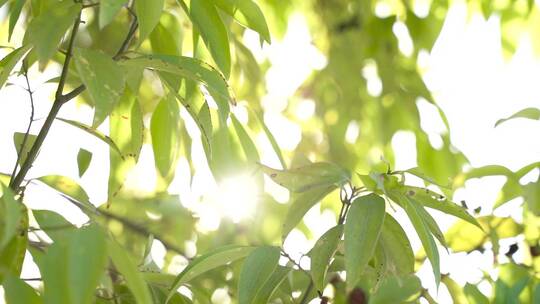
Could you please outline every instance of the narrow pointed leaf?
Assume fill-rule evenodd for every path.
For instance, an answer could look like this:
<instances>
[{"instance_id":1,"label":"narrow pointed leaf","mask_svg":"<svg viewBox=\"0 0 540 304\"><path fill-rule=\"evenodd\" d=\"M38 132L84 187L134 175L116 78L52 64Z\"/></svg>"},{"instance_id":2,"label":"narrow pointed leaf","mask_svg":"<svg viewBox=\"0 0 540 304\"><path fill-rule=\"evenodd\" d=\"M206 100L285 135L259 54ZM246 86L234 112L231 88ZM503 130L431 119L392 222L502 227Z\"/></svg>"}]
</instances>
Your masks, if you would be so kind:
<instances>
[{"instance_id":1,"label":"narrow pointed leaf","mask_svg":"<svg viewBox=\"0 0 540 304\"><path fill-rule=\"evenodd\" d=\"M407 196L403 196L401 202L418 235L420 239L427 256L431 263L435 279L437 286L439 285L441 276L440 273L440 263L438 250L435 242L430 232L429 228L427 224L423 219L421 215L421 211L418 211L418 208L423 208L417 205L414 201L410 200Z\"/></svg>"},{"instance_id":2,"label":"narrow pointed leaf","mask_svg":"<svg viewBox=\"0 0 540 304\"><path fill-rule=\"evenodd\" d=\"M242 267L239 278L238 295L239 304L248 304L255 303L254 300L259 292L277 267L280 255L280 250L278 247L265 246L254 249L246 259Z\"/></svg>"},{"instance_id":3,"label":"narrow pointed leaf","mask_svg":"<svg viewBox=\"0 0 540 304\"><path fill-rule=\"evenodd\" d=\"M137 265L131 258L129 254L118 244L112 240L108 242L108 249L110 257L117 270L124 278L127 284L137 303L141 304L152 303L152 298L147 284L138 270Z\"/></svg>"},{"instance_id":4,"label":"narrow pointed leaf","mask_svg":"<svg viewBox=\"0 0 540 304\"><path fill-rule=\"evenodd\" d=\"M320 162L288 170L277 170L261 164L263 172L269 176L273 181L293 192L302 192L319 187L333 186L338 187L344 184L350 177L349 173L340 167L330 163Z\"/></svg>"},{"instance_id":5,"label":"narrow pointed leaf","mask_svg":"<svg viewBox=\"0 0 540 304\"><path fill-rule=\"evenodd\" d=\"M289 233L295 228L302 219L306 213L310 209L327 195L336 188L333 186L328 186L326 187L321 187L312 189L301 193L297 193L293 194L290 200L291 201L290 206L283 224L282 233L282 240L284 241Z\"/></svg>"},{"instance_id":6,"label":"narrow pointed leaf","mask_svg":"<svg viewBox=\"0 0 540 304\"><path fill-rule=\"evenodd\" d=\"M31 43L14 50L3 58L0 62L0 89L3 87L12 71L15 66L28 52L32 47Z\"/></svg>"},{"instance_id":7,"label":"narrow pointed leaf","mask_svg":"<svg viewBox=\"0 0 540 304\"><path fill-rule=\"evenodd\" d=\"M214 60L224 75L228 78L230 72L231 64L229 44L227 30L214 5L213 1L207 0L190 1L189 15L195 26L202 37Z\"/></svg>"},{"instance_id":8,"label":"narrow pointed leaf","mask_svg":"<svg viewBox=\"0 0 540 304\"><path fill-rule=\"evenodd\" d=\"M495 127L507 121L518 118L524 118L534 120L540 120L540 109L529 107L531 108L526 108L521 110L506 118L498 120L495 124Z\"/></svg>"},{"instance_id":9,"label":"narrow pointed leaf","mask_svg":"<svg viewBox=\"0 0 540 304\"><path fill-rule=\"evenodd\" d=\"M68 177L57 175L49 175L38 178L38 180L42 182L48 186L74 199L79 202L84 204L88 206L91 206L89 198L85 190L78 184L75 181Z\"/></svg>"},{"instance_id":10,"label":"narrow pointed leaf","mask_svg":"<svg viewBox=\"0 0 540 304\"><path fill-rule=\"evenodd\" d=\"M138 19L140 32L139 39L141 43L145 40L155 27L158 23L162 13L165 0L136 0L135 3L135 8Z\"/></svg>"},{"instance_id":11,"label":"narrow pointed leaf","mask_svg":"<svg viewBox=\"0 0 540 304\"><path fill-rule=\"evenodd\" d=\"M263 40L269 43L271 42L270 34L263 13L257 4L251 0L218 0L214 2L218 7L237 20L241 24L257 32Z\"/></svg>"},{"instance_id":12,"label":"narrow pointed leaf","mask_svg":"<svg viewBox=\"0 0 540 304\"><path fill-rule=\"evenodd\" d=\"M152 115L150 131L152 136L152 145L154 153L155 165L162 177L169 177L175 171L175 164L178 156L179 144L179 136L180 132L179 125L179 120L180 120L178 103L174 98L166 97L160 101Z\"/></svg>"},{"instance_id":13,"label":"narrow pointed leaf","mask_svg":"<svg viewBox=\"0 0 540 304\"><path fill-rule=\"evenodd\" d=\"M252 303L268 303L273 294L277 291L281 284L287 277L292 270L291 268L287 267L278 266L274 271L271 276L266 282L263 286L258 292Z\"/></svg>"},{"instance_id":14,"label":"narrow pointed leaf","mask_svg":"<svg viewBox=\"0 0 540 304\"><path fill-rule=\"evenodd\" d=\"M168 300L175 294L177 289L183 284L208 271L245 257L251 253L256 248L252 247L232 245L215 249L196 258L176 277L169 291Z\"/></svg>"},{"instance_id":15,"label":"narrow pointed leaf","mask_svg":"<svg viewBox=\"0 0 540 304\"><path fill-rule=\"evenodd\" d=\"M370 304L402 303L406 303L418 296L421 292L422 286L419 278L413 275L404 276L402 277L394 276L386 277L381 284L371 297L369 301Z\"/></svg>"},{"instance_id":16,"label":"narrow pointed leaf","mask_svg":"<svg viewBox=\"0 0 540 304\"><path fill-rule=\"evenodd\" d=\"M345 236L345 265L347 276L347 286L352 289L358 282L361 275L374 253L385 218L385 202L383 198L375 194L371 194L357 198L353 201L346 219L344 232Z\"/></svg>"},{"instance_id":17,"label":"narrow pointed leaf","mask_svg":"<svg viewBox=\"0 0 540 304\"><path fill-rule=\"evenodd\" d=\"M8 188L2 184L1 186L3 195L0 199L0 208L2 208L2 213L3 217L0 220L0 224L2 224L0 227L2 230L0 236L0 251L2 251L18 232L18 230L22 216L23 211L21 207L21 203L16 200L15 199L12 191Z\"/></svg>"},{"instance_id":18,"label":"narrow pointed leaf","mask_svg":"<svg viewBox=\"0 0 540 304\"><path fill-rule=\"evenodd\" d=\"M39 60L43 64L53 57L57 50L58 45L68 30L73 24L81 10L81 4L70 1L62 1L49 6L48 9L35 18L33 18L28 26L23 40L25 44L32 44Z\"/></svg>"},{"instance_id":19,"label":"narrow pointed leaf","mask_svg":"<svg viewBox=\"0 0 540 304\"><path fill-rule=\"evenodd\" d=\"M73 224L68 221L61 215L55 212L48 210L32 210L33 215L39 225L40 229L46 233L54 242L64 241L68 239L72 235L76 228Z\"/></svg>"},{"instance_id":20,"label":"narrow pointed leaf","mask_svg":"<svg viewBox=\"0 0 540 304\"><path fill-rule=\"evenodd\" d=\"M97 138L105 143L110 146L110 148L118 153L118 155L122 156L122 154L120 150L114 141L108 136L103 134L103 133L96 129L76 121L60 118L55 118L57 119L78 128L84 131Z\"/></svg>"},{"instance_id":21,"label":"narrow pointed leaf","mask_svg":"<svg viewBox=\"0 0 540 304\"><path fill-rule=\"evenodd\" d=\"M27 0L15 0L13 5L9 13L9 24L8 37L8 41L10 41L15 27L22 11L22 9L26 1Z\"/></svg>"},{"instance_id":22,"label":"narrow pointed leaf","mask_svg":"<svg viewBox=\"0 0 540 304\"><path fill-rule=\"evenodd\" d=\"M418 187L406 186L406 195L413 198L422 205L426 207L438 210L447 214L455 216L476 226L482 229L481 225L480 225L476 219L467 212L465 208L452 202L448 200L443 196L432 191L428 189L420 188Z\"/></svg>"},{"instance_id":23,"label":"narrow pointed leaf","mask_svg":"<svg viewBox=\"0 0 540 304\"><path fill-rule=\"evenodd\" d=\"M337 249L337 247L340 241L343 230L343 225L337 225L329 230L320 237L310 252L311 264L310 271L315 287L320 291L324 290L326 280L325 279L328 268Z\"/></svg>"},{"instance_id":24,"label":"narrow pointed leaf","mask_svg":"<svg viewBox=\"0 0 540 304\"><path fill-rule=\"evenodd\" d=\"M92 126L95 127L99 126L111 112L124 91L124 71L107 55L98 51L76 48L74 54L75 64L80 78L87 88L90 96L94 104L95 112Z\"/></svg>"},{"instance_id":25,"label":"narrow pointed leaf","mask_svg":"<svg viewBox=\"0 0 540 304\"><path fill-rule=\"evenodd\" d=\"M381 233L379 239L379 243L388 262L387 271L395 275L404 275L414 273L414 267L415 259L410 242L405 232L398 222L393 217L386 213Z\"/></svg>"}]
</instances>

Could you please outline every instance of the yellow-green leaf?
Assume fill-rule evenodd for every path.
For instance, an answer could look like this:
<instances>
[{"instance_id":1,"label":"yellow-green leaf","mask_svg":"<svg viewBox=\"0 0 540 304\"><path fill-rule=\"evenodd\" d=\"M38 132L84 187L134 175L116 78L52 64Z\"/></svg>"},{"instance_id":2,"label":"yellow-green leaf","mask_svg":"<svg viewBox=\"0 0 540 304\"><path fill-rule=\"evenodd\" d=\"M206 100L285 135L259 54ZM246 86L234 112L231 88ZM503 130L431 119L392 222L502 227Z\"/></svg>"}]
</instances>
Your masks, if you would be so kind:
<instances>
[{"instance_id":1,"label":"yellow-green leaf","mask_svg":"<svg viewBox=\"0 0 540 304\"><path fill-rule=\"evenodd\" d=\"M28 26L23 40L25 44L30 44L34 45L34 49L41 64L45 64L49 59L53 57L61 40L68 30L73 24L81 10L81 4L70 1L61 1L47 7L47 10L43 11L40 15L31 20Z\"/></svg>"},{"instance_id":2,"label":"yellow-green leaf","mask_svg":"<svg viewBox=\"0 0 540 304\"><path fill-rule=\"evenodd\" d=\"M28 134L25 142L24 137L25 139L25 133L18 132L14 132L13 137L14 143L17 154L20 154L18 163L21 165L25 162L28 155L28 153L35 142L37 136L36 135ZM21 147L23 143L24 140L24 145L22 150L21 151Z\"/></svg>"},{"instance_id":3,"label":"yellow-green leaf","mask_svg":"<svg viewBox=\"0 0 540 304\"><path fill-rule=\"evenodd\" d=\"M311 263L310 272L316 289L321 291L324 290L326 280L325 279L328 268L336 251L342 235L343 229L343 225L337 225L329 230L320 237L310 252Z\"/></svg>"},{"instance_id":4,"label":"yellow-green leaf","mask_svg":"<svg viewBox=\"0 0 540 304\"><path fill-rule=\"evenodd\" d=\"M529 107L531 108L526 108L521 110L506 118L498 120L495 125L495 127L509 120L515 119L518 118L524 118L534 120L540 120L540 109Z\"/></svg>"},{"instance_id":5,"label":"yellow-green leaf","mask_svg":"<svg viewBox=\"0 0 540 304\"><path fill-rule=\"evenodd\" d=\"M76 48L74 51L75 64L80 78L88 90L88 92L94 104L95 112L92 127L96 127L100 125L111 112L124 91L124 71L120 66L107 55L101 52L93 50Z\"/></svg>"},{"instance_id":6,"label":"yellow-green leaf","mask_svg":"<svg viewBox=\"0 0 540 304\"><path fill-rule=\"evenodd\" d=\"M180 117L178 104L176 100L169 96L161 100L154 111L152 116L150 129L152 137L152 145L154 153L154 158L156 167L162 177L167 178L171 176L175 169L175 165L178 155L180 136L179 121Z\"/></svg>"},{"instance_id":7,"label":"yellow-green leaf","mask_svg":"<svg viewBox=\"0 0 540 304\"><path fill-rule=\"evenodd\" d=\"M385 202L383 198L375 194L370 194L354 199L347 215L344 231L345 259L345 265L347 276L347 286L352 289L357 283L364 270L374 253L385 218Z\"/></svg>"},{"instance_id":8,"label":"yellow-green leaf","mask_svg":"<svg viewBox=\"0 0 540 304\"><path fill-rule=\"evenodd\" d=\"M200 256L193 260L175 279L170 289L171 290L168 296L168 300L175 294L177 289L183 284L208 271L218 267L245 257L251 253L255 249L254 247L231 245L229 246L221 247Z\"/></svg>"},{"instance_id":9,"label":"yellow-green leaf","mask_svg":"<svg viewBox=\"0 0 540 304\"><path fill-rule=\"evenodd\" d=\"M82 177L88 168L90 164L92 158L92 154L90 151L81 148L78 153L77 156L77 160L79 177Z\"/></svg>"},{"instance_id":10,"label":"yellow-green leaf","mask_svg":"<svg viewBox=\"0 0 540 304\"><path fill-rule=\"evenodd\" d=\"M43 301L35 290L30 286L22 280L12 275L8 275L4 280L2 284L4 289L6 303L11 304L42 304Z\"/></svg>"},{"instance_id":11,"label":"yellow-green leaf","mask_svg":"<svg viewBox=\"0 0 540 304\"><path fill-rule=\"evenodd\" d=\"M277 267L280 255L280 250L278 247L265 246L254 249L246 259L242 267L239 278L238 295L238 304L248 304L255 303L254 300L258 293L269 279L276 268Z\"/></svg>"},{"instance_id":12,"label":"yellow-green leaf","mask_svg":"<svg viewBox=\"0 0 540 304\"><path fill-rule=\"evenodd\" d=\"M98 130L90 126L88 126L79 122L71 120L60 118L55 118L57 119L78 128L82 130L99 139L105 143L110 146L110 148L118 153L118 155L122 156L122 154L120 150L114 141L108 136L104 134Z\"/></svg>"},{"instance_id":13,"label":"yellow-green leaf","mask_svg":"<svg viewBox=\"0 0 540 304\"><path fill-rule=\"evenodd\" d=\"M135 3L135 8L138 19L139 25L139 39L141 43L145 40L155 27L158 23L162 13L165 0L136 0Z\"/></svg>"},{"instance_id":14,"label":"yellow-green leaf","mask_svg":"<svg viewBox=\"0 0 540 304\"><path fill-rule=\"evenodd\" d=\"M99 27L102 29L110 23L111 23L122 7L124 5L127 3L127 0L100 0L99 7Z\"/></svg>"},{"instance_id":15,"label":"yellow-green leaf","mask_svg":"<svg viewBox=\"0 0 540 304\"><path fill-rule=\"evenodd\" d=\"M270 34L263 14L260 8L254 1L248 0L216 0L215 3L218 7L237 20L241 24L259 33L261 40L264 40L269 43L271 42Z\"/></svg>"},{"instance_id":16,"label":"yellow-green leaf","mask_svg":"<svg viewBox=\"0 0 540 304\"><path fill-rule=\"evenodd\" d=\"M16 64L25 56L32 47L29 43L26 45L14 50L3 58L0 62L0 89L3 87Z\"/></svg>"},{"instance_id":17,"label":"yellow-green leaf","mask_svg":"<svg viewBox=\"0 0 540 304\"><path fill-rule=\"evenodd\" d=\"M68 177L57 175L50 175L46 176L43 176L37 179L52 188L74 199L79 202L88 206L93 207L90 203L89 198L85 190L79 185L75 181Z\"/></svg>"},{"instance_id":18,"label":"yellow-green leaf","mask_svg":"<svg viewBox=\"0 0 540 304\"><path fill-rule=\"evenodd\" d=\"M108 249L110 257L117 270L123 276L137 303L141 304L152 303L152 298L147 284L144 280L141 273L137 270L137 265L126 251L118 244L111 239L108 243Z\"/></svg>"}]
</instances>

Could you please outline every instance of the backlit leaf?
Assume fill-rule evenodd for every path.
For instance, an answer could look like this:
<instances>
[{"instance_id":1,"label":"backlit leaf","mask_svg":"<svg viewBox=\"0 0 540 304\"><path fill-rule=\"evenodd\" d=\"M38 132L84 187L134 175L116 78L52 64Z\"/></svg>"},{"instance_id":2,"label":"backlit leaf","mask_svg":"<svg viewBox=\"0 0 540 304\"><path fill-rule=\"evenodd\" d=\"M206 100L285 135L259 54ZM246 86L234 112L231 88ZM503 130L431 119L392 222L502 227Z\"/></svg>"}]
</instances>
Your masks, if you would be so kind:
<instances>
[{"instance_id":1,"label":"backlit leaf","mask_svg":"<svg viewBox=\"0 0 540 304\"><path fill-rule=\"evenodd\" d=\"M499 120L495 123L495 127L509 120L515 119L518 118L524 118L534 120L540 120L540 109L530 107L532 108L526 108L519 111L506 118L501 119Z\"/></svg>"},{"instance_id":2,"label":"backlit leaf","mask_svg":"<svg viewBox=\"0 0 540 304\"><path fill-rule=\"evenodd\" d=\"M252 303L268 303L273 294L277 291L281 284L287 277L292 270L291 268L287 267L277 266L271 276L266 282L263 286L258 292Z\"/></svg>"},{"instance_id":3,"label":"backlit leaf","mask_svg":"<svg viewBox=\"0 0 540 304\"><path fill-rule=\"evenodd\" d=\"M81 148L78 153L77 156L77 160L79 177L82 177L88 168L90 164L92 158L92 154L90 151Z\"/></svg>"},{"instance_id":4,"label":"backlit leaf","mask_svg":"<svg viewBox=\"0 0 540 304\"><path fill-rule=\"evenodd\" d=\"M18 230L22 216L23 211L21 207L21 203L15 200L14 196L11 190L4 185L0 185L2 189L3 194L0 200L2 211L2 217L0 218L0 222L2 230L0 237L0 251L2 251L18 232Z\"/></svg>"},{"instance_id":5,"label":"backlit leaf","mask_svg":"<svg viewBox=\"0 0 540 304\"><path fill-rule=\"evenodd\" d=\"M383 198L375 194L370 194L354 199L347 215L344 231L345 249L345 265L347 276L347 287L352 288L357 284L360 277L372 256L375 250L382 228L385 217L385 202Z\"/></svg>"},{"instance_id":6,"label":"backlit leaf","mask_svg":"<svg viewBox=\"0 0 540 304\"><path fill-rule=\"evenodd\" d=\"M231 245L229 246L221 247L195 258L175 279L170 289L171 291L169 294L168 298L170 298L182 284L188 282L199 275L215 268L245 257L251 253L254 249L254 247L239 246L235 245Z\"/></svg>"},{"instance_id":7,"label":"backlit leaf","mask_svg":"<svg viewBox=\"0 0 540 304\"><path fill-rule=\"evenodd\" d=\"M261 164L262 170L266 174L275 182L293 192L303 192L314 188L332 186L338 187L344 184L350 177L349 173L340 167L330 163L320 162L287 170L277 170Z\"/></svg>"},{"instance_id":8,"label":"backlit leaf","mask_svg":"<svg viewBox=\"0 0 540 304\"><path fill-rule=\"evenodd\" d=\"M199 0L195 1L190 1L189 16L203 39L213 58L216 63L225 76L228 78L230 72L231 64L229 44L227 30L214 5L213 1L207 0Z\"/></svg>"},{"instance_id":9,"label":"backlit leaf","mask_svg":"<svg viewBox=\"0 0 540 304\"><path fill-rule=\"evenodd\" d=\"M407 276L391 276L384 279L375 293L370 297L369 304L403 303L408 302L417 298L422 288L420 280L415 275L409 275Z\"/></svg>"},{"instance_id":10,"label":"backlit leaf","mask_svg":"<svg viewBox=\"0 0 540 304\"><path fill-rule=\"evenodd\" d=\"M179 122L180 117L178 103L174 98L166 97L159 102L152 116L150 129L152 137L152 144L154 155L155 164L161 176L165 178L170 178L175 169L175 165L178 155L180 135Z\"/></svg>"},{"instance_id":11,"label":"backlit leaf","mask_svg":"<svg viewBox=\"0 0 540 304\"><path fill-rule=\"evenodd\" d=\"M110 24L122 7L124 5L127 3L127 0L101 0L99 7L99 26L101 29Z\"/></svg>"},{"instance_id":12,"label":"backlit leaf","mask_svg":"<svg viewBox=\"0 0 540 304\"><path fill-rule=\"evenodd\" d=\"M340 241L343 230L343 225L337 225L329 230L320 237L310 252L310 256L311 264L310 271L315 287L319 290L324 290L326 273Z\"/></svg>"},{"instance_id":13,"label":"backlit leaf","mask_svg":"<svg viewBox=\"0 0 540 304\"><path fill-rule=\"evenodd\" d=\"M124 91L124 71L107 55L98 51L76 48L74 54L75 64L80 78L87 88L90 96L94 104L95 112L92 127L96 127L100 125L111 112Z\"/></svg>"},{"instance_id":14,"label":"backlit leaf","mask_svg":"<svg viewBox=\"0 0 540 304\"><path fill-rule=\"evenodd\" d=\"M255 303L254 300L259 292L277 267L280 255L280 250L278 247L262 246L264 247L259 247L253 250L244 262L239 278L238 295L238 300L239 304L248 304Z\"/></svg>"},{"instance_id":15,"label":"backlit leaf","mask_svg":"<svg viewBox=\"0 0 540 304\"><path fill-rule=\"evenodd\" d=\"M288 235L302 219L306 213L317 203L336 188L333 186L327 186L325 187L320 187L309 190L301 193L297 193L293 194L290 200L290 206L285 219L283 223L282 234L282 240L284 241Z\"/></svg>"},{"instance_id":16,"label":"backlit leaf","mask_svg":"<svg viewBox=\"0 0 540 304\"><path fill-rule=\"evenodd\" d=\"M466 298L467 298L469 304L486 304L490 303L488 298L478 290L478 288L474 285L467 283L466 284L463 290Z\"/></svg>"},{"instance_id":17,"label":"backlit leaf","mask_svg":"<svg viewBox=\"0 0 540 304\"><path fill-rule=\"evenodd\" d=\"M43 176L37 179L52 188L72 198L85 205L94 207L90 203L89 198L85 190L78 184L75 181L68 177L57 175L50 175L46 176Z\"/></svg>"},{"instance_id":18,"label":"backlit leaf","mask_svg":"<svg viewBox=\"0 0 540 304\"><path fill-rule=\"evenodd\" d=\"M408 198L407 196L403 196L403 199L401 200L402 204L418 235L420 239L427 256L431 263L435 279L437 286L440 282L440 264L439 255L438 251L437 246L430 232L429 226L422 217L419 208L424 208Z\"/></svg>"},{"instance_id":19,"label":"backlit leaf","mask_svg":"<svg viewBox=\"0 0 540 304\"><path fill-rule=\"evenodd\" d=\"M9 26L8 37L8 41L11 40L12 35L15 27L22 11L22 9L26 1L27 0L15 0L10 10L9 17Z\"/></svg>"},{"instance_id":20,"label":"backlit leaf","mask_svg":"<svg viewBox=\"0 0 540 304\"><path fill-rule=\"evenodd\" d=\"M32 47L31 43L14 50L3 58L0 62L0 89L3 87L12 71L15 66L28 52Z\"/></svg>"},{"instance_id":21,"label":"backlit leaf","mask_svg":"<svg viewBox=\"0 0 540 304\"><path fill-rule=\"evenodd\" d=\"M123 248L114 241L108 241L108 249L110 257L117 270L123 275L127 285L131 291L137 303L141 304L152 303L150 291L147 284L138 270L137 265Z\"/></svg>"},{"instance_id":22,"label":"backlit leaf","mask_svg":"<svg viewBox=\"0 0 540 304\"><path fill-rule=\"evenodd\" d=\"M259 33L261 39L269 43L271 42L270 34L263 13L257 4L251 0L218 0L214 2L218 7L237 20L241 24Z\"/></svg>"},{"instance_id":23,"label":"backlit leaf","mask_svg":"<svg viewBox=\"0 0 540 304\"><path fill-rule=\"evenodd\" d=\"M48 235L54 242L65 241L72 235L76 228L72 223L68 221L61 215L55 212L48 210L32 210L33 215L39 225L40 229Z\"/></svg>"},{"instance_id":24,"label":"backlit leaf","mask_svg":"<svg viewBox=\"0 0 540 304\"><path fill-rule=\"evenodd\" d=\"M21 165L25 162L28 155L28 153L35 142L37 136L32 134L28 134L22 150L21 152L21 146L24 140L25 134L26 133L15 132L13 135L14 144L17 152L19 154L20 152L21 156L19 158L19 165Z\"/></svg>"},{"instance_id":25,"label":"backlit leaf","mask_svg":"<svg viewBox=\"0 0 540 304\"><path fill-rule=\"evenodd\" d=\"M140 32L139 39L141 42L145 40L155 27L158 23L162 13L165 0L139 0L135 2L135 9L137 14L139 25Z\"/></svg>"},{"instance_id":26,"label":"backlit leaf","mask_svg":"<svg viewBox=\"0 0 540 304\"><path fill-rule=\"evenodd\" d=\"M82 130L99 139L105 143L110 146L111 149L115 151L121 156L122 154L120 150L114 141L108 136L104 134L98 130L94 128L81 123L76 121L60 118L55 118L57 119L78 128Z\"/></svg>"},{"instance_id":27,"label":"backlit leaf","mask_svg":"<svg viewBox=\"0 0 540 304\"><path fill-rule=\"evenodd\" d=\"M404 275L413 273L415 259L410 242L405 232L398 222L393 217L388 214L386 214L384 218L384 222L379 239L379 243L382 248L383 252L386 257L387 264L386 267L388 272L397 275Z\"/></svg>"},{"instance_id":28,"label":"backlit leaf","mask_svg":"<svg viewBox=\"0 0 540 304\"><path fill-rule=\"evenodd\" d=\"M53 57L61 40L68 30L73 24L81 10L81 4L70 1L61 1L47 7L47 9L31 20L25 33L24 43L34 45L34 49L41 64L46 63L49 59Z\"/></svg>"}]
</instances>

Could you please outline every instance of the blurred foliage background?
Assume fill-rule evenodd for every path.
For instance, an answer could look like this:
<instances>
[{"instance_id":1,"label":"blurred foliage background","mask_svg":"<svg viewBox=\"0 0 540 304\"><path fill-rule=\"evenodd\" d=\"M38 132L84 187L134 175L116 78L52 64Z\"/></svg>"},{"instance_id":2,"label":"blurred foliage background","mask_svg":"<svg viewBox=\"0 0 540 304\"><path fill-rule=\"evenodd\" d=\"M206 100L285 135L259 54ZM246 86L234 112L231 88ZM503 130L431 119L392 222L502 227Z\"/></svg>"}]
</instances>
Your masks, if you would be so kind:
<instances>
[{"instance_id":1,"label":"blurred foliage background","mask_svg":"<svg viewBox=\"0 0 540 304\"><path fill-rule=\"evenodd\" d=\"M484 232L465 222L457 222L445 233L450 255L467 256L478 254L489 261L493 271L485 272L478 282L456 282L451 273L443 273L441 292L431 285L431 275L421 275L423 287L414 291L410 302L438 300L442 303L540 303L540 182L537 162L513 171L497 164L472 169L465 155L452 145L448 120L422 78L421 58L430 52L437 39L451 5L466 5L468 16L499 19L502 50L507 59L513 56L524 34L529 36L535 54L540 51L538 39L540 7L532 0L480 0L460 1L420 0L354 1L350 0L256 1L268 27L227 12L226 1L202 1L216 7L221 23L196 23L182 6L194 4L167 0L158 24L142 37L140 31L130 50L121 55L130 60L144 53L193 57L209 63L225 75L234 102L224 102L210 90L191 80L177 81L169 70L154 66L154 73L135 64L122 65L128 89L119 105L97 130L112 139L128 160L121 159L90 130L91 136L73 126L77 120L91 126L93 98L88 90L59 113L68 123L56 121L57 133L61 146L45 145L31 173L26 196L31 210L30 227L59 226L83 225L90 219L78 211L38 202L47 185L83 203L96 206L109 214L99 220L132 253L157 297L163 297L174 276L195 256L225 245L282 245L282 225L289 206L289 192L264 176L258 162L283 170L318 161L332 162L352 172L353 184L363 184L356 174L408 169L395 167L396 150L391 141L399 130L414 133L417 167L437 184L452 186L448 188L431 186L450 198L467 180L489 176L504 176L506 180L497 199L469 212L478 215ZM130 10L121 8L127 1L100 1L98 6L83 0L82 21L75 45L114 56L128 33L132 18ZM284 242L283 248L298 265L309 267L304 256L321 234L337 222L341 205L337 189L315 206ZM21 47L29 23L57 2L50 0L2 0L0 40L7 46ZM236 262L206 273L190 281L188 294L197 303L234 303L241 263ZM26 58L30 64L29 75L36 88L36 117L46 116L65 54L56 51L47 65L32 51ZM271 298L276 302L295 303L302 299L310 280L300 271L292 271ZM421 126L419 103L428 103L446 129L435 142ZM364 303L352 293L344 296L343 276L336 275L323 293L334 303ZM63 236L37 229L29 235L32 260L39 264L41 242ZM491 211L521 196L517 216L497 216ZM2 172L8 174L17 160L14 148L3 161ZM68 73L66 87L77 88L82 80L78 72ZM24 94L14 86L7 86L1 101ZM103 3L119 8L111 17L101 15ZM271 53L269 45L287 42L291 49L280 49L282 53ZM427 258L420 248L415 255L417 272ZM121 216L145 227L142 232L115 217ZM141 117L130 125L122 122L123 114ZM534 108L517 117L538 119ZM519 181L532 172L537 178L525 184ZM70 205L63 196L43 196ZM291 54L303 59L297 63L285 60ZM321 302L314 290L305 297ZM11 134L1 145L13 147ZM170 151L163 158L156 156L159 149ZM49 161L47 149L56 155L55 162ZM117 293L129 294L125 286L116 288ZM225 34L225 41L208 38ZM21 75L10 82L23 84ZM91 152L89 161L80 148ZM102 281L105 290L113 283ZM40 120L31 129L37 133ZM80 169L85 161L89 171ZM512 257L520 249L519 260ZM65 40L59 50L68 46Z\"/></svg>"}]
</instances>

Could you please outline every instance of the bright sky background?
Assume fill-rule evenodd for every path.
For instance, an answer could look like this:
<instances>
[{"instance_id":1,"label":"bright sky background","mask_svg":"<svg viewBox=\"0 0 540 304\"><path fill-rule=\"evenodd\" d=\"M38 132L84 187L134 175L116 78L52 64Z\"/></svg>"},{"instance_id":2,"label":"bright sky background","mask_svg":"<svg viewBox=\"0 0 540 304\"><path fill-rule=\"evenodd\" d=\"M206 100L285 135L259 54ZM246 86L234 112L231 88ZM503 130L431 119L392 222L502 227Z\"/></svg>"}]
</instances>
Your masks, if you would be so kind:
<instances>
[{"instance_id":1,"label":"bright sky background","mask_svg":"<svg viewBox=\"0 0 540 304\"><path fill-rule=\"evenodd\" d=\"M527 120L513 120L494 129L495 121L526 107L540 107L540 60L532 51L529 38L525 37L513 59L503 59L500 42L498 18L493 17L486 21L478 15L468 19L465 5L457 4L450 9L440 37L430 54L425 53L420 61L425 81L450 121L452 143L467 156L474 167L492 164L504 165L514 170L540 159L540 142L535 134L540 134L540 122ZM312 71L324 67L326 59L311 43L308 28L301 16L293 16L286 38L260 49L256 35L247 34L246 38L259 61L268 58L273 64L267 75L268 94L261 100L266 110L265 120L284 150L293 150L300 140L301 128L281 114L288 99ZM211 180L201 147L195 143L193 153L198 170L194 178L193 188L189 188L189 170L185 159L180 160L176 179L168 190L180 195L183 203L201 216L200 227L203 232L218 229L220 218L226 216L238 221L252 213L257 192L243 192L236 189L254 189L249 178L243 175L232 177L223 184L217 185ZM92 165L80 181L96 205L106 200L108 169L108 147L94 138L57 120L54 125L30 174L33 177L50 174L67 175L77 180L76 154L81 147L93 152ZM12 137L14 131L25 132L29 115L29 103L26 93L19 86L9 86L0 91L0 145L4 154L0 158L0 172L11 172L16 157ZM481 274L480 269L491 269L489 253L458 254L450 256L441 249L442 274L452 270L452 277L460 284L477 282ZM466 187L456 192L455 201L466 199L471 207L486 206L489 210L505 178L487 178L467 182ZM69 204L63 204L54 193L42 186L33 186L26 197L30 208L50 209L69 215L69 219L75 223L83 223L86 219L84 215ZM58 67L52 66L43 74L31 70L33 88L36 92L36 120L32 133L37 133L50 107L50 97L56 85L43 82L58 75ZM144 193L154 190L155 177L151 147L145 145L140 158L140 164L129 179L129 188ZM399 132L393 139L397 170L416 166L415 140L413 133ZM432 105L419 101L422 125L434 144L443 128ZM305 221L318 237L335 223L335 216L327 212L321 215L317 206L308 213ZM293 257L299 257L315 244L296 230L291 233L284 246ZM92 110L69 102L61 111L59 116L91 124ZM261 149L263 162L269 165L278 165L277 160L264 136L259 136L256 142ZM425 287L429 287L431 294L437 295L428 263L419 271ZM288 193L274 184L267 183L270 192L281 202L287 202ZM398 26L395 31L399 36L402 50L407 53L407 35ZM28 263L24 266L22 277L36 277L35 266ZM441 287L437 296L441 303L450 303L446 288ZM316 105L306 101L298 113L314 112ZM410 223L403 222L416 249L420 243L411 231ZM163 246L156 245L153 254L158 261L163 257ZM246 112L241 106L234 110L241 121ZM444 229L453 222L446 217L441 221ZM490 295L489 285L480 285L481 290ZM221 289L215 300L227 298ZM224 206L219 198L227 197L230 204ZM104 123L100 129L106 133L108 124ZM300 263L310 266L305 257ZM507 211L520 202L516 200ZM14 81L22 85L23 78ZM238 210L245 211L238 218ZM512 214L518 221L520 214ZM521 251L514 256L519 260ZM190 132L197 132L195 128L190 128Z\"/></svg>"}]
</instances>

